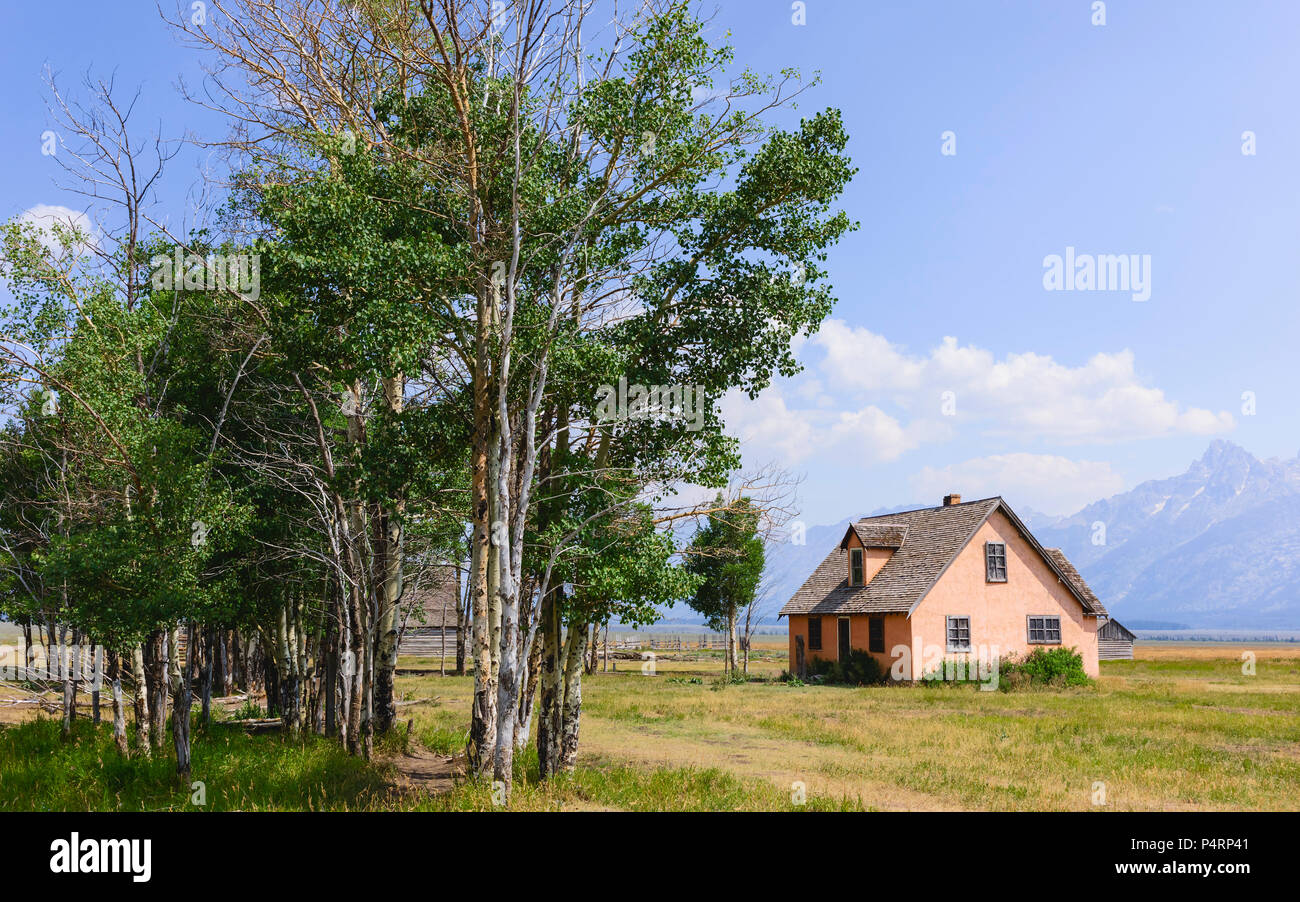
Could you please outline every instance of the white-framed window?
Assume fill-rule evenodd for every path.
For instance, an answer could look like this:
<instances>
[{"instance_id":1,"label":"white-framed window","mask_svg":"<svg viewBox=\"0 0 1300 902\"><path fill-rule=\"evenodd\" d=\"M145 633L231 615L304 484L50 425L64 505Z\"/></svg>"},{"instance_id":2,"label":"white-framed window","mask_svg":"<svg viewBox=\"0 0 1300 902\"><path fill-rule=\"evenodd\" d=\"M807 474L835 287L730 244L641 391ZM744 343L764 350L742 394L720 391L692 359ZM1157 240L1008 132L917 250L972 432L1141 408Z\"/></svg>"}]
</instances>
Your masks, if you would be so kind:
<instances>
[{"instance_id":1,"label":"white-framed window","mask_svg":"<svg viewBox=\"0 0 1300 902\"><path fill-rule=\"evenodd\" d=\"M946 617L947 625L947 652L954 652L971 651L971 645L970 616L951 616Z\"/></svg>"},{"instance_id":2,"label":"white-framed window","mask_svg":"<svg viewBox=\"0 0 1300 902\"><path fill-rule=\"evenodd\" d=\"M1029 615L1027 619L1027 636L1029 644L1061 644L1061 620L1059 616L1053 615Z\"/></svg>"},{"instance_id":3,"label":"white-framed window","mask_svg":"<svg viewBox=\"0 0 1300 902\"><path fill-rule=\"evenodd\" d=\"M849 584L852 586L860 586L864 584L864 554L862 548L851 548L849 551Z\"/></svg>"},{"instance_id":4,"label":"white-framed window","mask_svg":"<svg viewBox=\"0 0 1300 902\"><path fill-rule=\"evenodd\" d=\"M1006 548L1004 543L987 542L985 546L986 550L986 581L991 582L1007 582L1007 571Z\"/></svg>"}]
</instances>

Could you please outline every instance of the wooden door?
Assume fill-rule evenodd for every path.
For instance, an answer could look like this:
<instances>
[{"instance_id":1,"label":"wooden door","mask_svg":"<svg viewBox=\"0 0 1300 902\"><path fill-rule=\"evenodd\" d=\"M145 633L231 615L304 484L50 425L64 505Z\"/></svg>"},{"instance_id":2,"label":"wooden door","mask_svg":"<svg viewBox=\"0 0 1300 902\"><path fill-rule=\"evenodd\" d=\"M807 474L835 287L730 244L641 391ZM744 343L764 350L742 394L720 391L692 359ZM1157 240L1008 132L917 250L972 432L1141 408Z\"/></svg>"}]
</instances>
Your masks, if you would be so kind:
<instances>
[{"instance_id":1,"label":"wooden door","mask_svg":"<svg viewBox=\"0 0 1300 902\"><path fill-rule=\"evenodd\" d=\"M850 619L847 617L841 617L838 621L838 653L840 661L846 661L850 655Z\"/></svg>"}]
</instances>

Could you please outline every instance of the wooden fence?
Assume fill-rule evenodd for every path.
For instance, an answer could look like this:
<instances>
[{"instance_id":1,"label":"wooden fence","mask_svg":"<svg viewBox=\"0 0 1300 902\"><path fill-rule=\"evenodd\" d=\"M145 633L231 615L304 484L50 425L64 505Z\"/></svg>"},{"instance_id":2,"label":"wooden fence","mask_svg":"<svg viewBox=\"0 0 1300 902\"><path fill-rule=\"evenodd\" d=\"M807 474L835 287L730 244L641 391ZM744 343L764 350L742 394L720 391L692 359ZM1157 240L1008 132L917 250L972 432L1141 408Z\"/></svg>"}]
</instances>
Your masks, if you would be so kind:
<instances>
[{"instance_id":1,"label":"wooden fence","mask_svg":"<svg viewBox=\"0 0 1300 902\"><path fill-rule=\"evenodd\" d=\"M726 636L722 634L696 634L694 635L668 635L656 636L652 635L628 637L611 637L608 642L601 641L600 650L607 647L611 650L641 650L662 651L677 650L681 651L700 650L726 650Z\"/></svg>"},{"instance_id":2,"label":"wooden fence","mask_svg":"<svg viewBox=\"0 0 1300 902\"><path fill-rule=\"evenodd\" d=\"M607 642L602 639L595 650L597 655L615 651L679 651L726 650L726 637L722 634L695 634L691 635L623 636L611 636ZM399 639L399 655L423 657L454 657L456 650L456 633L454 629L419 628L406 630Z\"/></svg>"}]
</instances>

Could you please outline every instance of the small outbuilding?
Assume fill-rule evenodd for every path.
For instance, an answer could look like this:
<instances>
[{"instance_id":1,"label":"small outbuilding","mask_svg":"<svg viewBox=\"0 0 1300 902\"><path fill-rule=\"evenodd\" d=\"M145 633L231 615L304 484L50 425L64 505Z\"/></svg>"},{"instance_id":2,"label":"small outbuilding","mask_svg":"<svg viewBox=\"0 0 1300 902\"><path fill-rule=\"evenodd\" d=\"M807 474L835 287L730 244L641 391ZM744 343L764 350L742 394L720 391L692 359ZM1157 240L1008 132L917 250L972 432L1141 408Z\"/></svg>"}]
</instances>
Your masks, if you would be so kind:
<instances>
[{"instance_id":1,"label":"small outbuilding","mask_svg":"<svg viewBox=\"0 0 1300 902\"><path fill-rule=\"evenodd\" d=\"M1133 660L1133 642L1137 636L1116 620L1110 619L1099 628L1097 635L1099 660Z\"/></svg>"},{"instance_id":2,"label":"small outbuilding","mask_svg":"<svg viewBox=\"0 0 1300 902\"><path fill-rule=\"evenodd\" d=\"M401 605L402 618L399 630L399 655L454 658L463 646L468 619L459 568L454 565L436 565L419 572L406 588Z\"/></svg>"}]
</instances>

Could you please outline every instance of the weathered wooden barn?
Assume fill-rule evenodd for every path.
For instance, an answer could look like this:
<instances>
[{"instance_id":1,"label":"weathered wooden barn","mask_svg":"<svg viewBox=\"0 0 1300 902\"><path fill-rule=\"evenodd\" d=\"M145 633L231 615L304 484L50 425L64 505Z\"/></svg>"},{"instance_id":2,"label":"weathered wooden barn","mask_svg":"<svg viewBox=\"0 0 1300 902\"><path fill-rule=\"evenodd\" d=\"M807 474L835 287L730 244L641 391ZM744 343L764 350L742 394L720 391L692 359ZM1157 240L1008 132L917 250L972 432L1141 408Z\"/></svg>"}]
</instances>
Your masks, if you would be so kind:
<instances>
[{"instance_id":1,"label":"weathered wooden barn","mask_svg":"<svg viewBox=\"0 0 1300 902\"><path fill-rule=\"evenodd\" d=\"M406 589L402 603L403 618L399 638L399 655L455 658L457 651L458 631L467 625L462 600L462 581L459 568L454 565L439 565L420 573Z\"/></svg>"},{"instance_id":2,"label":"weathered wooden barn","mask_svg":"<svg viewBox=\"0 0 1300 902\"><path fill-rule=\"evenodd\" d=\"M1098 631L1098 660L1133 660L1133 642L1137 636L1116 620L1112 619L1104 623Z\"/></svg>"}]
</instances>

